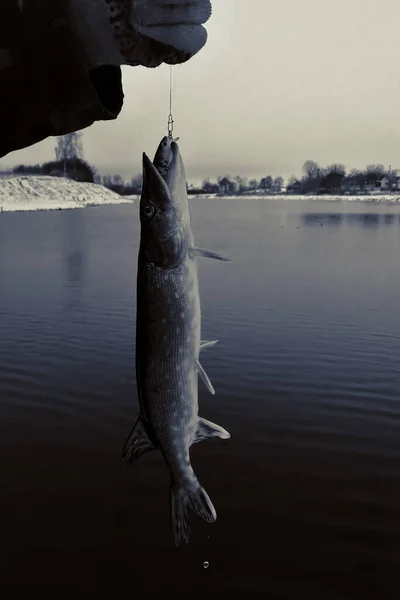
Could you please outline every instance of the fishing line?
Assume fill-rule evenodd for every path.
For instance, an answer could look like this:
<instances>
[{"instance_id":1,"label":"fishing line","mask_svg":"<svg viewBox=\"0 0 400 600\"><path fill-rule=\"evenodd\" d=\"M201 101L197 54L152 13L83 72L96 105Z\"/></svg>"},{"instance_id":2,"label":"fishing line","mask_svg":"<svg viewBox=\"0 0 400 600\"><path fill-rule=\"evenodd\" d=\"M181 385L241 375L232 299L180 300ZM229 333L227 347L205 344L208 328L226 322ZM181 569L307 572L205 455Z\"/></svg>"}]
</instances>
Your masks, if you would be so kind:
<instances>
[{"instance_id":1,"label":"fishing line","mask_svg":"<svg viewBox=\"0 0 400 600\"><path fill-rule=\"evenodd\" d=\"M172 65L170 65L169 89L169 112L167 125L168 137L172 139L173 135L173 131L174 121L172 113Z\"/></svg>"}]
</instances>

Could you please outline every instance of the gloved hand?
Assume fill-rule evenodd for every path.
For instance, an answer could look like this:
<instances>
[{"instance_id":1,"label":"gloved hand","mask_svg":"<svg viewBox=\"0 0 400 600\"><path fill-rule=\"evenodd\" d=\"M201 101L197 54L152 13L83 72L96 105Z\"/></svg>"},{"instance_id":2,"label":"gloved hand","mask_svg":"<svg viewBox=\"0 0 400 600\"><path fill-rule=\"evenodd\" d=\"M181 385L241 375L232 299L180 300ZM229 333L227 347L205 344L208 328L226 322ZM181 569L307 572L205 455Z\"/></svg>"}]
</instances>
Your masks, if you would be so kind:
<instances>
[{"instance_id":1,"label":"gloved hand","mask_svg":"<svg viewBox=\"0 0 400 600\"><path fill-rule=\"evenodd\" d=\"M162 63L175 64L187 61L203 47L208 37L203 26L211 14L211 0L76 0L1 0L0 41L0 158L12 151L26 147L54 135L62 135L87 127L97 120L108 120L117 118L123 104L123 95L120 65L155 67Z\"/></svg>"},{"instance_id":2,"label":"gloved hand","mask_svg":"<svg viewBox=\"0 0 400 600\"><path fill-rule=\"evenodd\" d=\"M184 62L198 52L206 43L207 34L202 24L206 22L211 14L211 0L196 0L189 2L185 0L93 0L66 0L66 5L69 15L69 20L85 48L86 59L93 66L104 64L115 64L142 65L148 67L158 66L163 62L171 64Z\"/></svg>"},{"instance_id":3,"label":"gloved hand","mask_svg":"<svg viewBox=\"0 0 400 600\"><path fill-rule=\"evenodd\" d=\"M132 14L133 18L133 26L138 33L182 53L182 59L185 54L189 58L198 52L205 45L207 38L207 33L202 24L206 22L211 14L211 2L207 0L197 0L189 3L182 0L171 2L167 0L149 0L148 2L140 1L133 2ZM176 62L180 62L178 54ZM167 57L165 62L173 57ZM146 64L145 60L142 64Z\"/></svg>"}]
</instances>

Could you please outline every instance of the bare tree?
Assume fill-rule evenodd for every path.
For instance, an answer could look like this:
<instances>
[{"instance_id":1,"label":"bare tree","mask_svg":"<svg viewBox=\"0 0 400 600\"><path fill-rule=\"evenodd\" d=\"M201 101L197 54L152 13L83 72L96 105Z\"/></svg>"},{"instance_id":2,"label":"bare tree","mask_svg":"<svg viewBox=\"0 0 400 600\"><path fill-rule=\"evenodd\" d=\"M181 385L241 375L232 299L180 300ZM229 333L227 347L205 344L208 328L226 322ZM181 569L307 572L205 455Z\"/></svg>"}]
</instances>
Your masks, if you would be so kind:
<instances>
[{"instance_id":1,"label":"bare tree","mask_svg":"<svg viewBox=\"0 0 400 600\"><path fill-rule=\"evenodd\" d=\"M110 175L104 175L102 181L102 185L105 187L110 188L112 184L112 179Z\"/></svg>"},{"instance_id":2,"label":"bare tree","mask_svg":"<svg viewBox=\"0 0 400 600\"><path fill-rule=\"evenodd\" d=\"M365 173L358 169L354 168L350 170L350 171L345 180L347 186L349 190L358 190L363 191L365 186L366 177Z\"/></svg>"},{"instance_id":3,"label":"bare tree","mask_svg":"<svg viewBox=\"0 0 400 600\"><path fill-rule=\"evenodd\" d=\"M264 190L265 191L267 191L271 189L273 182L272 178L271 176L267 176L263 178L262 178L260 182L260 188Z\"/></svg>"},{"instance_id":4,"label":"bare tree","mask_svg":"<svg viewBox=\"0 0 400 600\"><path fill-rule=\"evenodd\" d=\"M275 192L281 192L284 181L282 177L280 176L279 176L275 178L273 182L273 187Z\"/></svg>"},{"instance_id":5,"label":"bare tree","mask_svg":"<svg viewBox=\"0 0 400 600\"><path fill-rule=\"evenodd\" d=\"M135 193L141 193L143 182L143 177L142 173L140 173L131 178L131 186Z\"/></svg>"},{"instance_id":6,"label":"bare tree","mask_svg":"<svg viewBox=\"0 0 400 600\"><path fill-rule=\"evenodd\" d=\"M302 168L304 175L302 179L302 191L305 193L317 193L319 189L322 178L324 174L324 170L314 161L308 160L303 164L303 168Z\"/></svg>"},{"instance_id":7,"label":"bare tree","mask_svg":"<svg viewBox=\"0 0 400 600\"><path fill-rule=\"evenodd\" d=\"M57 145L55 149L56 159L59 162L64 161L64 176L66 173L66 168L67 160L79 159L83 159L83 142L82 140L83 136L83 132L74 132L61 136L57 136Z\"/></svg>"},{"instance_id":8,"label":"bare tree","mask_svg":"<svg viewBox=\"0 0 400 600\"><path fill-rule=\"evenodd\" d=\"M246 187L247 182L247 178L239 175L235 175L233 179L237 184L239 189L240 194Z\"/></svg>"},{"instance_id":9,"label":"bare tree","mask_svg":"<svg viewBox=\"0 0 400 600\"><path fill-rule=\"evenodd\" d=\"M255 190L258 188L259 184L259 182L254 178L255 179L250 179L249 184L249 188L254 191Z\"/></svg>"},{"instance_id":10,"label":"bare tree","mask_svg":"<svg viewBox=\"0 0 400 600\"><path fill-rule=\"evenodd\" d=\"M380 164L368 164L365 169L366 173L371 173L378 174L384 176L385 172L385 168L384 165Z\"/></svg>"},{"instance_id":11,"label":"bare tree","mask_svg":"<svg viewBox=\"0 0 400 600\"><path fill-rule=\"evenodd\" d=\"M314 161L310 160L307 160L303 165L302 169L304 174L306 178L311 179L315 179L321 176L321 169L318 164Z\"/></svg>"},{"instance_id":12,"label":"bare tree","mask_svg":"<svg viewBox=\"0 0 400 600\"><path fill-rule=\"evenodd\" d=\"M335 163L330 165L326 168L326 175L333 173L339 175L343 177L345 177L346 173L346 168L343 164L339 163Z\"/></svg>"},{"instance_id":13,"label":"bare tree","mask_svg":"<svg viewBox=\"0 0 400 600\"><path fill-rule=\"evenodd\" d=\"M386 173L385 168L382 164L371 164L366 166L365 172L366 176L366 182L370 184L375 184L376 186L378 182L382 180Z\"/></svg>"},{"instance_id":14,"label":"bare tree","mask_svg":"<svg viewBox=\"0 0 400 600\"><path fill-rule=\"evenodd\" d=\"M90 168L92 172L93 176L93 182L97 184L101 184L101 177L96 168L92 165L88 165Z\"/></svg>"},{"instance_id":15,"label":"bare tree","mask_svg":"<svg viewBox=\"0 0 400 600\"><path fill-rule=\"evenodd\" d=\"M124 180L122 176L118 174L114 174L112 178L112 181L113 185L122 185L124 184Z\"/></svg>"}]
</instances>

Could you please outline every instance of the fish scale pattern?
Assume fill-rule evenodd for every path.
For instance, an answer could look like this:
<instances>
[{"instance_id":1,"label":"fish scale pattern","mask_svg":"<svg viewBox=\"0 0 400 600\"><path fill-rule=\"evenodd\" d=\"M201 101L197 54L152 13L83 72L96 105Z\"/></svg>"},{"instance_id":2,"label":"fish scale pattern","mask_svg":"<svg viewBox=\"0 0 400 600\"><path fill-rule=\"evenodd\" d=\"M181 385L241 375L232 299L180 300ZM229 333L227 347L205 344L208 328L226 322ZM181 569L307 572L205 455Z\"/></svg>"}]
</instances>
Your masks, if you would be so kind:
<instances>
[{"instance_id":1,"label":"fish scale pattern","mask_svg":"<svg viewBox=\"0 0 400 600\"><path fill-rule=\"evenodd\" d=\"M183 473L188 466L190 446L196 433L198 418L197 385L198 379L196 364L199 355L201 319L196 261L188 256L179 266L173 269L158 268L147 262L145 256L140 256L138 264L137 347L137 376L143 413L151 423L156 437L163 447L168 464L178 475Z\"/></svg>"}]
</instances>

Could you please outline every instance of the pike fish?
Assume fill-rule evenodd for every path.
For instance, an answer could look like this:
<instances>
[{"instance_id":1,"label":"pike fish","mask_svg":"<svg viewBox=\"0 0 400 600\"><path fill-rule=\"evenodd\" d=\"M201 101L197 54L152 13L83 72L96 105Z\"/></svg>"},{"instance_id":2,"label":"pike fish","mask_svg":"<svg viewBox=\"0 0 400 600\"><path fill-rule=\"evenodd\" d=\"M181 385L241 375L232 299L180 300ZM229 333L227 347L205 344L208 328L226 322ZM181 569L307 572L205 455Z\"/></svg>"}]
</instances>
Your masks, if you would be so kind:
<instances>
[{"instance_id":1,"label":"pike fish","mask_svg":"<svg viewBox=\"0 0 400 600\"><path fill-rule=\"evenodd\" d=\"M171 521L176 545L188 541L190 532L188 507L208 522L216 521L216 511L207 493L198 480L191 465L190 445L209 438L229 439L231 435L224 429L198 415L198 375L200 375L211 393L215 393L211 383L199 361L199 354L202 349L215 345L217 341L200 341L201 322L200 303L196 257L202 256L219 260L228 260L215 253L195 247L190 220L184 164L176 141L166 137L161 140L153 162L143 152L143 185L140 204L141 238L138 258L137 285L136 374L140 414L123 448L122 458L128 464L147 452L156 449L160 450L170 471Z\"/></svg>"}]
</instances>

